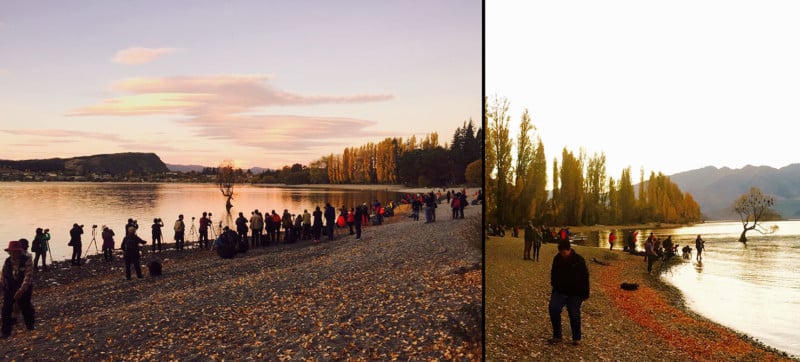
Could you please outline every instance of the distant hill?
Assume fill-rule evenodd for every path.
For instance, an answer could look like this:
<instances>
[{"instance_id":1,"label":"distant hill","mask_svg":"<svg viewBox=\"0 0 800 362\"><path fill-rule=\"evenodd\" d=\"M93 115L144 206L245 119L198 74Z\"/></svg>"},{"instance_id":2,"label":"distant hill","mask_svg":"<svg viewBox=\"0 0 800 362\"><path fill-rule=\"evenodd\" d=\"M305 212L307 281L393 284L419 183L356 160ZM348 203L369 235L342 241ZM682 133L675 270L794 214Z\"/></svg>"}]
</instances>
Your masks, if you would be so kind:
<instances>
[{"instance_id":1,"label":"distant hill","mask_svg":"<svg viewBox=\"0 0 800 362\"><path fill-rule=\"evenodd\" d=\"M670 179L684 191L691 193L700 206L703 214L710 220L737 219L738 215L732 210L732 205L739 196L748 192L751 186L757 187L763 192L776 197L775 209L786 218L800 218L800 164L793 164L778 169L766 166L746 166L740 169L718 168L712 166L671 175Z\"/></svg>"},{"instance_id":2,"label":"distant hill","mask_svg":"<svg viewBox=\"0 0 800 362\"><path fill-rule=\"evenodd\" d=\"M168 172L168 168L155 153L118 153L116 154L105 154L62 159L60 158L25 160L0 160L0 168L5 168L23 171L72 173L77 175L100 174L121 175L133 173L139 175L143 174Z\"/></svg>"}]
</instances>

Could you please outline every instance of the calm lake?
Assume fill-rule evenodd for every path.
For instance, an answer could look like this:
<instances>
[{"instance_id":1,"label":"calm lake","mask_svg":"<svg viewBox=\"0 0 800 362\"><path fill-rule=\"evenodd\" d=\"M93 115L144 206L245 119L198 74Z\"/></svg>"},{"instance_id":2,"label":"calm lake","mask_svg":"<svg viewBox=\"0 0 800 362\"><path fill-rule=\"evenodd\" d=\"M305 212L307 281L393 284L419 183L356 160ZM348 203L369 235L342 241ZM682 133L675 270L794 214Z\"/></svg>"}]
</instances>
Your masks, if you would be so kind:
<instances>
[{"instance_id":1,"label":"calm lake","mask_svg":"<svg viewBox=\"0 0 800 362\"><path fill-rule=\"evenodd\" d=\"M115 240L118 248L124 235L124 227L130 217L137 220L140 228L139 235L149 243L151 239L150 230L154 218L162 218L165 225L163 232L165 242L173 242L172 226L179 214L183 214L186 225L188 242L193 216L196 226L203 211L211 212L213 224L231 225L240 211L249 219L253 210L257 209L263 213L275 210L279 215L287 208L291 214L302 213L305 208L312 212L317 205L323 208L327 201L338 209L343 205L349 207L378 199L384 205L390 200L397 202L401 194L394 191L376 190L353 190L236 185L231 214L232 218L228 220L225 208L225 199L215 184L100 183L23 183L0 183L0 241L5 249L9 240L24 238L32 241L37 227L50 228L52 255L55 260L69 259L72 249L68 245L70 228L76 223L85 225L82 237L84 253L88 248L90 255L96 253L92 241L92 225L98 225L96 235L98 248L103 244L100 235L102 226L107 225L116 232Z\"/></svg>"},{"instance_id":2,"label":"calm lake","mask_svg":"<svg viewBox=\"0 0 800 362\"><path fill-rule=\"evenodd\" d=\"M751 336L769 345L796 356L800 356L800 330L796 327L800 317L800 221L765 222L765 226L778 225L778 230L774 234L764 235L754 231L748 232L748 241L746 245L737 241L742 228L740 222L715 222L674 229L639 230L638 250L643 250L643 242L651 231L663 239L669 235L681 246L688 244L694 249L694 241L698 234L706 241L702 262L695 261L694 254L692 260L673 267L663 275L664 279L682 291L689 307L698 313L710 319ZM608 231L587 235L586 245L608 248ZM617 235L622 235L621 230L617 230ZM622 249L619 244L614 249ZM646 269L643 261L642 270Z\"/></svg>"}]
</instances>

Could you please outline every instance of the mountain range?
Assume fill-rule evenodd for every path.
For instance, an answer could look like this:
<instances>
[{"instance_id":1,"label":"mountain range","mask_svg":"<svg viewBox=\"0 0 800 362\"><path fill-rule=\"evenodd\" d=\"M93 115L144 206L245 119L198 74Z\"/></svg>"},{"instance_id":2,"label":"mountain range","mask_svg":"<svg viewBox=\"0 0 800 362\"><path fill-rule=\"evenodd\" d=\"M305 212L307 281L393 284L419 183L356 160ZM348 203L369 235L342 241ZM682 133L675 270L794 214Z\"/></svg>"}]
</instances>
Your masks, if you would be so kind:
<instances>
[{"instance_id":1,"label":"mountain range","mask_svg":"<svg viewBox=\"0 0 800 362\"><path fill-rule=\"evenodd\" d=\"M738 220L738 216L733 210L733 204L739 196L748 192L751 187L758 187L763 193L775 196L776 200L774 209L785 218L792 219L800 218L800 164L792 164L778 169L767 166L754 166L748 165L740 169L732 169L727 167L719 168L711 166L675 174L670 176L670 180L680 187L682 191L691 193L696 202L700 205L703 215L709 220Z\"/></svg>"}]
</instances>

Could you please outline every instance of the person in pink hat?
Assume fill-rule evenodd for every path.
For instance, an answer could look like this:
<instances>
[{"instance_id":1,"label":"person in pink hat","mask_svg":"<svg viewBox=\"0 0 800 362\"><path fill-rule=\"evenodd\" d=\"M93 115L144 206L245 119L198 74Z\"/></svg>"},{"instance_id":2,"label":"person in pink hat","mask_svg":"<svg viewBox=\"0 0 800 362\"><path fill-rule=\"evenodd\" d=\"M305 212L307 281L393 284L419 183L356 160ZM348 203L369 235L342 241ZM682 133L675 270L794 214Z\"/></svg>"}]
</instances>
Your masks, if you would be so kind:
<instances>
[{"instance_id":1,"label":"person in pink hat","mask_svg":"<svg viewBox=\"0 0 800 362\"><path fill-rule=\"evenodd\" d=\"M2 321L2 338L7 338L11 333L14 322L12 316L12 312L16 303L23 315L26 327L30 330L34 329L34 309L31 302L32 294L32 276L34 268L31 256L25 252L21 242L17 240L9 242L8 246L5 250L9 255L2 267L2 275L0 278L0 287L3 292Z\"/></svg>"}]
</instances>

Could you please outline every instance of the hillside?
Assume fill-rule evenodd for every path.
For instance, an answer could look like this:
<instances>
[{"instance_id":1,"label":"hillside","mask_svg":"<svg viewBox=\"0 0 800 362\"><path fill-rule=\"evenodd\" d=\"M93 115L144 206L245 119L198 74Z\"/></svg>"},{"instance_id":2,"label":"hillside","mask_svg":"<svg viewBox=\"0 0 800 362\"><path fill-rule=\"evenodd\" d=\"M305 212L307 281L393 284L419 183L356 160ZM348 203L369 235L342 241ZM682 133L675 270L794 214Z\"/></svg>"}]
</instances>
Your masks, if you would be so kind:
<instances>
[{"instance_id":1,"label":"hillside","mask_svg":"<svg viewBox=\"0 0 800 362\"><path fill-rule=\"evenodd\" d=\"M103 154L62 159L62 158L25 160L0 160L0 168L23 171L40 172L58 172L78 175L99 174L121 175L128 174L143 174L168 172L167 167L155 153L118 153L114 154Z\"/></svg>"},{"instance_id":2,"label":"hillside","mask_svg":"<svg viewBox=\"0 0 800 362\"><path fill-rule=\"evenodd\" d=\"M750 186L758 187L764 193L774 195L776 199L775 209L783 216L787 218L800 218L800 164L793 164L778 169L766 166L746 166L740 169L718 168L712 166L671 175L670 179L675 183L685 192L689 192L699 204L704 215L710 220L733 219L738 216L732 211L732 204L741 195L749 191Z\"/></svg>"}]
</instances>

